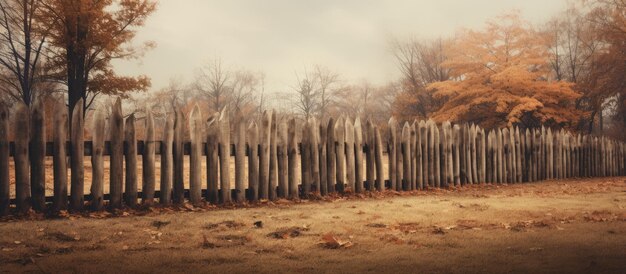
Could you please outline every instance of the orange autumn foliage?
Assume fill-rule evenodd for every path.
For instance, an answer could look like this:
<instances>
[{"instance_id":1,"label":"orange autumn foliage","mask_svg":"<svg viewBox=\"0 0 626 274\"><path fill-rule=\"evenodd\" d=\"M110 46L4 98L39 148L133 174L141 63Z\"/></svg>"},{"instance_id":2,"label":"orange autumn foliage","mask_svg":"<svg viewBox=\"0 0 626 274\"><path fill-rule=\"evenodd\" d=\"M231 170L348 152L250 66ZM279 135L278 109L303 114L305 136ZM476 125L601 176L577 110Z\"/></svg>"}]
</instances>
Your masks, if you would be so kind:
<instances>
[{"instance_id":1,"label":"orange autumn foliage","mask_svg":"<svg viewBox=\"0 0 626 274\"><path fill-rule=\"evenodd\" d=\"M442 107L434 113L432 118L438 121L474 122L486 128L501 127L515 124L527 127L542 124L559 127L572 127L582 113L575 108L575 102L581 95L573 89L573 84L566 82L549 80L549 53L543 42L543 37L532 29L516 12L498 17L493 21L489 21L484 31L463 30L453 44L448 44L445 49L447 58L441 65L450 70L450 80L430 84L427 88L432 93L434 98L446 101Z\"/></svg>"}]
</instances>

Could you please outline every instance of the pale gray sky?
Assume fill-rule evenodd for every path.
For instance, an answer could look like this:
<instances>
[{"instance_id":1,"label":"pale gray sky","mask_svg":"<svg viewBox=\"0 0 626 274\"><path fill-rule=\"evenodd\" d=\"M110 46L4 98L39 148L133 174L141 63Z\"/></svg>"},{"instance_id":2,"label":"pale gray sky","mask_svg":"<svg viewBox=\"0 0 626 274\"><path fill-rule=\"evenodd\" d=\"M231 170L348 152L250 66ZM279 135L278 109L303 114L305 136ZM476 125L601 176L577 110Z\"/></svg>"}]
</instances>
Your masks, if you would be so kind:
<instances>
[{"instance_id":1,"label":"pale gray sky","mask_svg":"<svg viewBox=\"0 0 626 274\"><path fill-rule=\"evenodd\" d=\"M311 1L299 0L161 0L157 10L138 33L135 42L156 41L157 47L146 54L141 61L117 62L116 67L121 74L132 75L145 74L152 78L152 91L167 86L170 78L179 77L187 81L192 80L195 70L212 58L220 57L228 67L263 71L266 75L266 92L286 91L294 84L295 74L314 64L325 66L341 74L343 79L348 82L368 81L374 84L382 84L399 76L389 49L389 37L405 37L434 38L451 35L461 27L480 28L485 21L512 9L519 9L523 17L533 23L543 22L567 7L567 0L397 0L393 1L357 0L336 1L324 0Z\"/></svg>"}]
</instances>

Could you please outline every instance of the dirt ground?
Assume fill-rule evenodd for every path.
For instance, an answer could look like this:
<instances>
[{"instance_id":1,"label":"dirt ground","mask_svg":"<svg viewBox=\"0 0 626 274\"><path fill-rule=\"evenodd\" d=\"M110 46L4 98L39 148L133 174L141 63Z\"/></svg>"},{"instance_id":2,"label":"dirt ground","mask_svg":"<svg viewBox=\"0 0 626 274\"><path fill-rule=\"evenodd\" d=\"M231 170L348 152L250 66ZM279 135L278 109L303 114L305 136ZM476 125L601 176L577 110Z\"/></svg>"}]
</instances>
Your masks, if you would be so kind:
<instances>
[{"instance_id":1,"label":"dirt ground","mask_svg":"<svg viewBox=\"0 0 626 274\"><path fill-rule=\"evenodd\" d=\"M89 273L155 272L266 273L434 273L501 273L505 272L522 273L626 273L626 177L616 178L570 180L503 186L474 186L448 190L434 190L411 193L388 193L302 202L280 201L236 208L202 209L186 207L166 210L123 212L114 217L101 213L68 216L53 220L31 215L30 220L3 220L0 224L0 272Z\"/></svg>"}]
</instances>

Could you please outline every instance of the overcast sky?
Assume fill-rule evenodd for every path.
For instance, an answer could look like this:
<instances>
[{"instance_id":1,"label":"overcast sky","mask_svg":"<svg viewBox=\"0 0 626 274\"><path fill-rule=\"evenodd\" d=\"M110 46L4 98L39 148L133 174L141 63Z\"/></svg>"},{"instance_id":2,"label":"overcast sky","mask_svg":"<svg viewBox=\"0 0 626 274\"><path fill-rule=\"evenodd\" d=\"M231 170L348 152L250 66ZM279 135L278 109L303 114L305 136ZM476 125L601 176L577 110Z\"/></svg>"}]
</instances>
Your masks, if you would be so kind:
<instances>
[{"instance_id":1,"label":"overcast sky","mask_svg":"<svg viewBox=\"0 0 626 274\"><path fill-rule=\"evenodd\" d=\"M285 0L161 0L157 10L139 31L135 42L154 41L158 45L155 49L147 53L141 61L117 62L116 67L121 74L132 75L145 74L152 78L152 91L167 86L171 77L181 77L186 81L192 80L196 69L212 58L219 57L229 68L245 68L266 73L266 92L281 92L289 90L294 84L295 74L315 64L325 66L340 74L345 82L358 82L366 80L374 84L382 84L398 78L398 73L389 50L389 37L437 38L451 35L461 27L480 28L485 21L512 9L520 10L524 18L533 23L544 22L567 6L567 0L406 0L385 1L363 0L332 1L328 0L305 1Z\"/></svg>"}]
</instances>

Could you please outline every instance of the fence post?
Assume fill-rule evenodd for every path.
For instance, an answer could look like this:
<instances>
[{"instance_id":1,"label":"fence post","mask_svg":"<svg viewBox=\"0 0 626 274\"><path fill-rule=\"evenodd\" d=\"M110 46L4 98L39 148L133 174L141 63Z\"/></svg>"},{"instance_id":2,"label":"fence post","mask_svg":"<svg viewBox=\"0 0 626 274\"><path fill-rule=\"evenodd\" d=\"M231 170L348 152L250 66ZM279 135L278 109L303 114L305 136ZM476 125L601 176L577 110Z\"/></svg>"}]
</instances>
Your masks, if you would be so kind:
<instances>
[{"instance_id":1,"label":"fence post","mask_svg":"<svg viewBox=\"0 0 626 274\"><path fill-rule=\"evenodd\" d=\"M547 131L546 142L547 158L546 162L547 166L547 179L549 180L553 179L553 139L552 132L551 128L548 128Z\"/></svg>"},{"instance_id":2,"label":"fence post","mask_svg":"<svg viewBox=\"0 0 626 274\"><path fill-rule=\"evenodd\" d=\"M380 134L380 130L376 126L374 127L375 137L375 154L376 176L376 186L378 191L385 191L385 183L383 171L383 164L382 162L383 154L382 139Z\"/></svg>"},{"instance_id":3,"label":"fence post","mask_svg":"<svg viewBox=\"0 0 626 274\"><path fill-rule=\"evenodd\" d=\"M29 131L30 123L30 113L28 108L29 107L21 103L19 103L16 110L14 123L15 135L14 134L15 142L15 150L14 154L15 168L16 204L17 210L21 213L26 213L30 208L30 192L29 141L30 135Z\"/></svg>"},{"instance_id":4,"label":"fence post","mask_svg":"<svg viewBox=\"0 0 626 274\"><path fill-rule=\"evenodd\" d=\"M248 152L248 175L249 195L249 199L254 202L258 201L259 183L259 169L258 130L257 124L252 120L249 125L247 130Z\"/></svg>"},{"instance_id":5,"label":"fence post","mask_svg":"<svg viewBox=\"0 0 626 274\"><path fill-rule=\"evenodd\" d=\"M144 149L142 157L142 203L148 205L154 204L155 186L155 161L156 149L154 123L153 115L151 110L147 107L146 112L145 123L146 133L144 143Z\"/></svg>"},{"instance_id":6,"label":"fence post","mask_svg":"<svg viewBox=\"0 0 626 274\"><path fill-rule=\"evenodd\" d=\"M396 157L397 149L397 122L395 118L391 117L388 122L389 132L389 139L387 143L388 157L388 171L389 175L390 189L396 190L397 170L397 155Z\"/></svg>"},{"instance_id":7,"label":"fence post","mask_svg":"<svg viewBox=\"0 0 626 274\"><path fill-rule=\"evenodd\" d=\"M358 194L364 191L363 182L364 184L363 175L363 145L362 147L363 142L363 138L362 127L361 122L359 117L356 117L354 125L354 140L355 162L355 183L356 181L355 190Z\"/></svg>"},{"instance_id":8,"label":"fence post","mask_svg":"<svg viewBox=\"0 0 626 274\"><path fill-rule=\"evenodd\" d=\"M336 191L336 176L337 170L336 162L337 164L336 157L335 128L335 122L333 118L330 118L328 122L327 129L327 150L326 148L327 156L327 174L328 192L332 193Z\"/></svg>"},{"instance_id":9,"label":"fence post","mask_svg":"<svg viewBox=\"0 0 626 274\"><path fill-rule=\"evenodd\" d=\"M454 184L453 179L454 181L454 163L452 153L453 153L452 148L453 143L454 143L453 139L453 135L451 123L449 121L445 121L442 126L444 131L444 147L445 171L446 177L444 186L447 187Z\"/></svg>"},{"instance_id":10,"label":"fence post","mask_svg":"<svg viewBox=\"0 0 626 274\"><path fill-rule=\"evenodd\" d=\"M220 187L221 199L222 204L231 204L231 194L230 171L230 155L231 149L230 126L228 109L229 108L225 107L220 114L218 122L219 132L218 130L219 150Z\"/></svg>"},{"instance_id":11,"label":"fence post","mask_svg":"<svg viewBox=\"0 0 626 274\"><path fill-rule=\"evenodd\" d=\"M84 129L83 110L83 102L82 99L75 105L72 116L71 135L71 190L70 209L77 211L82 209L84 204L84 167L83 163L84 157L84 140L83 133ZM123 139L123 133L120 132L120 135ZM122 160L120 158L120 166ZM110 169L114 169L112 165Z\"/></svg>"},{"instance_id":12,"label":"fence post","mask_svg":"<svg viewBox=\"0 0 626 274\"><path fill-rule=\"evenodd\" d=\"M269 183L268 198L271 200L275 200L277 196L278 175L277 164L277 151L276 146L277 140L276 142L277 136L277 122L276 111L273 110L271 116L270 139L270 157L269 168L270 166L269 175Z\"/></svg>"},{"instance_id":13,"label":"fence post","mask_svg":"<svg viewBox=\"0 0 626 274\"><path fill-rule=\"evenodd\" d=\"M346 176L345 166L346 168L345 159L346 161L345 150L345 120L343 116L336 121L335 126L335 139L337 143L335 156L337 164L336 166L337 186L338 191L342 194L345 190Z\"/></svg>"},{"instance_id":14,"label":"fence post","mask_svg":"<svg viewBox=\"0 0 626 274\"><path fill-rule=\"evenodd\" d=\"M104 205L104 198L103 194L104 190L104 160L103 156L105 137L105 112L101 106L96 111L93 118L92 135L92 154L91 158L92 168L92 182L90 190L91 196L91 209L95 211L99 211L103 209ZM63 161L64 159L59 160Z\"/></svg>"},{"instance_id":15,"label":"fence post","mask_svg":"<svg viewBox=\"0 0 626 274\"><path fill-rule=\"evenodd\" d=\"M173 150L174 158L173 164L174 168L173 179L174 179L173 186L173 202L176 204L182 204L184 200L184 137L185 119L180 109L175 109L174 132Z\"/></svg>"},{"instance_id":16,"label":"fence post","mask_svg":"<svg viewBox=\"0 0 626 274\"><path fill-rule=\"evenodd\" d=\"M516 183L518 183L518 173L520 172L518 169L518 159L519 155L518 150L518 142L516 138L516 127L511 127L510 129L511 151L511 157L512 175L511 182Z\"/></svg>"},{"instance_id":17,"label":"fence post","mask_svg":"<svg viewBox=\"0 0 626 274\"><path fill-rule=\"evenodd\" d=\"M456 123L453 127L453 133L452 131L453 136L452 139L454 143L453 146L453 150L454 156L453 161L454 183L455 186L458 187L461 185L461 175L460 171L461 161L460 155L461 141L461 133L460 126Z\"/></svg>"},{"instance_id":18,"label":"fence post","mask_svg":"<svg viewBox=\"0 0 626 274\"><path fill-rule=\"evenodd\" d=\"M219 203L219 154L219 119L220 113L216 111L208 120L206 128L207 128L206 139L207 137L207 153L206 157L207 165L207 183L206 200L213 204Z\"/></svg>"},{"instance_id":19,"label":"fence post","mask_svg":"<svg viewBox=\"0 0 626 274\"><path fill-rule=\"evenodd\" d=\"M288 198L289 189L288 182L288 145L288 131L286 119L282 119L278 126L277 154L278 160L278 169L279 173L278 182L278 197L283 198Z\"/></svg>"},{"instance_id":20,"label":"fence post","mask_svg":"<svg viewBox=\"0 0 626 274\"><path fill-rule=\"evenodd\" d=\"M345 119L345 133L344 138L345 136L346 168L346 173L347 179L346 183L348 192L355 192L355 184L356 186L355 177L355 158L354 143L355 145L354 138L354 127L349 117Z\"/></svg>"},{"instance_id":21,"label":"fence post","mask_svg":"<svg viewBox=\"0 0 626 274\"><path fill-rule=\"evenodd\" d=\"M424 140L424 125L423 121L419 121L416 126L416 146L417 152L416 159L417 157L416 178L417 180L416 185L416 189L423 189L424 185L424 171L425 173L424 164L424 151L423 146Z\"/></svg>"},{"instance_id":22,"label":"fence post","mask_svg":"<svg viewBox=\"0 0 626 274\"><path fill-rule=\"evenodd\" d=\"M312 136L310 134L311 130L310 129L311 125L308 121L304 121L302 129L302 135L300 147L301 169L301 176L303 197L309 197L311 190L311 183L312 179L311 170L311 158L310 154L311 146L311 140Z\"/></svg>"},{"instance_id":23,"label":"fence post","mask_svg":"<svg viewBox=\"0 0 626 274\"><path fill-rule=\"evenodd\" d=\"M45 109L40 99L33 107L31 117L31 136L29 153L30 151L31 175L30 179L31 189L32 205L34 210L39 211L45 210L45 157L46 131L45 122L46 116Z\"/></svg>"},{"instance_id":24,"label":"fence post","mask_svg":"<svg viewBox=\"0 0 626 274\"><path fill-rule=\"evenodd\" d=\"M189 200L193 205L197 205L201 202L202 194L202 156L203 130L202 125L203 127L202 115L197 103L193 108L189 116L189 128L191 145L190 156L190 163Z\"/></svg>"},{"instance_id":25,"label":"fence post","mask_svg":"<svg viewBox=\"0 0 626 274\"><path fill-rule=\"evenodd\" d=\"M493 156L493 131L491 130L487 133L486 144L486 183L493 183L493 166L492 162Z\"/></svg>"},{"instance_id":26,"label":"fence post","mask_svg":"<svg viewBox=\"0 0 626 274\"><path fill-rule=\"evenodd\" d=\"M323 196L328 194L328 182L327 159L327 124L322 121L321 120L318 127L319 139L319 157L320 183L320 194Z\"/></svg>"},{"instance_id":27,"label":"fence post","mask_svg":"<svg viewBox=\"0 0 626 274\"><path fill-rule=\"evenodd\" d=\"M417 149L418 141L417 137L418 123L415 119L411 125L410 147L411 147L410 155L411 153L411 169L410 190L417 190L417 177L418 159L417 161L418 153L418 147Z\"/></svg>"},{"instance_id":28,"label":"fence post","mask_svg":"<svg viewBox=\"0 0 626 274\"><path fill-rule=\"evenodd\" d=\"M428 149L429 131L425 121L421 120L418 125L419 125L420 143L421 153L422 159L420 165L421 172L419 176L420 176L420 180L419 187L421 189L427 188L429 183L429 154Z\"/></svg>"},{"instance_id":29,"label":"fence post","mask_svg":"<svg viewBox=\"0 0 626 274\"><path fill-rule=\"evenodd\" d=\"M367 119L366 123L365 132L368 132L365 135L365 144L366 148L367 148L365 152L366 168L365 168L367 184L367 191L374 191L375 173L375 162L374 158L375 150L375 137L374 126L370 119Z\"/></svg>"},{"instance_id":30,"label":"fence post","mask_svg":"<svg viewBox=\"0 0 626 274\"><path fill-rule=\"evenodd\" d=\"M170 205L171 199L171 191L173 183L173 152L174 120L172 116L176 114L171 114L166 117L166 121L163 129L163 133L161 151L160 189L160 195L159 200L160 204L165 205Z\"/></svg>"},{"instance_id":31,"label":"fence post","mask_svg":"<svg viewBox=\"0 0 626 274\"><path fill-rule=\"evenodd\" d=\"M260 134L259 139L260 143L259 160L259 199L268 199L269 195L268 193L269 189L270 155L270 145L271 127L271 123L272 111L264 111L262 118L261 127L259 132Z\"/></svg>"},{"instance_id":32,"label":"fence post","mask_svg":"<svg viewBox=\"0 0 626 274\"><path fill-rule=\"evenodd\" d=\"M403 172L400 190L406 191L410 190L411 166L411 154L410 156L411 151L410 140L410 127L408 123L409 122L405 122L402 129L401 138L401 148L402 158L401 156L403 166L402 169Z\"/></svg>"},{"instance_id":33,"label":"fence post","mask_svg":"<svg viewBox=\"0 0 626 274\"><path fill-rule=\"evenodd\" d=\"M297 178L296 169L297 171L297 155L298 151L296 131L296 123L295 118L290 118L288 125L288 173L289 195L289 199L299 199L298 183Z\"/></svg>"},{"instance_id":34,"label":"fence post","mask_svg":"<svg viewBox=\"0 0 626 274\"><path fill-rule=\"evenodd\" d=\"M4 216L9 214L10 196L9 166L9 132L8 134L9 126L9 112L7 108L4 104L0 104L0 216Z\"/></svg>"},{"instance_id":35,"label":"fence post","mask_svg":"<svg viewBox=\"0 0 626 274\"><path fill-rule=\"evenodd\" d=\"M320 172L319 165L320 167L319 148L319 126L315 118L311 118L309 121L310 139L310 149L309 151L311 170L312 187L315 193L320 194Z\"/></svg>"},{"instance_id":36,"label":"fence post","mask_svg":"<svg viewBox=\"0 0 626 274\"><path fill-rule=\"evenodd\" d=\"M109 120L110 140L111 151L110 156L110 197L109 206L114 209L122 207L123 185L123 159L124 151L123 153L124 124L121 107L121 101L119 97L112 106L112 112ZM72 134L76 128L72 125ZM74 172L74 168L72 165L72 175ZM76 109L73 113L77 113Z\"/></svg>"},{"instance_id":37,"label":"fence post","mask_svg":"<svg viewBox=\"0 0 626 274\"><path fill-rule=\"evenodd\" d=\"M242 118L236 126L235 155L235 199L237 203L243 203L246 197L245 176L246 141L246 130L245 123Z\"/></svg>"},{"instance_id":38,"label":"fence post","mask_svg":"<svg viewBox=\"0 0 626 274\"><path fill-rule=\"evenodd\" d=\"M126 120L125 125L125 141L126 146L125 159L125 167L126 171L125 182L125 201L127 206L131 207L135 207L137 203L137 144L135 130L135 117L132 113Z\"/></svg>"}]
</instances>

